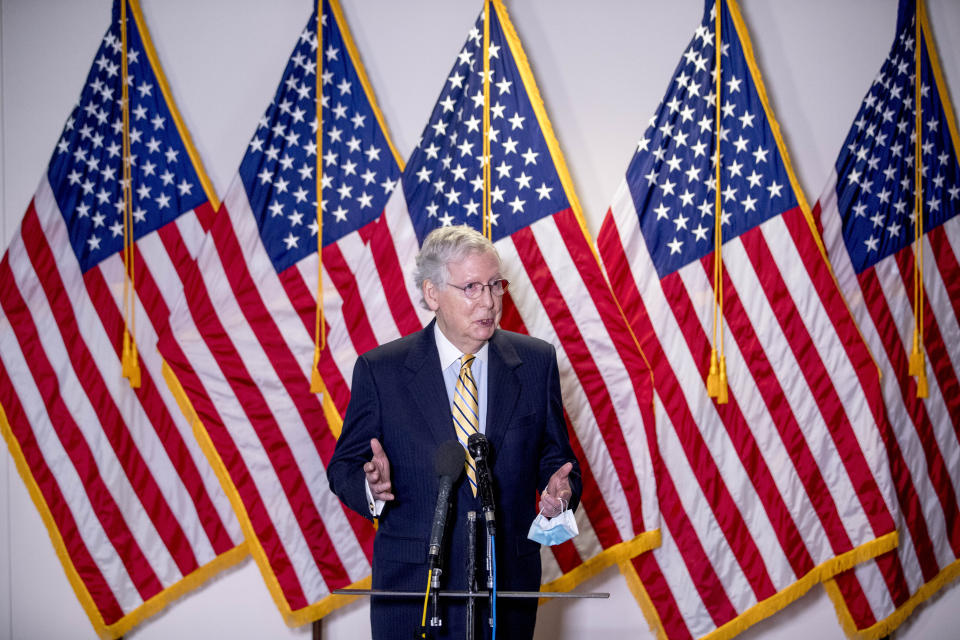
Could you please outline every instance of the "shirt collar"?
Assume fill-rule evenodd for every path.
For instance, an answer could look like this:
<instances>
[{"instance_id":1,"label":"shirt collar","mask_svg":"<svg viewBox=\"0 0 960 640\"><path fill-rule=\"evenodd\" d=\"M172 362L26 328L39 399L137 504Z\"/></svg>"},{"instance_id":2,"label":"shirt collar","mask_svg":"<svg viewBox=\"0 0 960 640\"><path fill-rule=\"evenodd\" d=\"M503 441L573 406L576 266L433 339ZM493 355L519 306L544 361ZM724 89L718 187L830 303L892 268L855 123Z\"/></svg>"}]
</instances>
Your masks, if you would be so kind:
<instances>
[{"instance_id":1,"label":"shirt collar","mask_svg":"<svg viewBox=\"0 0 960 640\"><path fill-rule=\"evenodd\" d=\"M434 334L441 366L441 371L447 369L451 364L458 363L463 353L447 339L436 323L434 326ZM489 350L487 341L477 353L473 354L480 361L486 364Z\"/></svg>"}]
</instances>

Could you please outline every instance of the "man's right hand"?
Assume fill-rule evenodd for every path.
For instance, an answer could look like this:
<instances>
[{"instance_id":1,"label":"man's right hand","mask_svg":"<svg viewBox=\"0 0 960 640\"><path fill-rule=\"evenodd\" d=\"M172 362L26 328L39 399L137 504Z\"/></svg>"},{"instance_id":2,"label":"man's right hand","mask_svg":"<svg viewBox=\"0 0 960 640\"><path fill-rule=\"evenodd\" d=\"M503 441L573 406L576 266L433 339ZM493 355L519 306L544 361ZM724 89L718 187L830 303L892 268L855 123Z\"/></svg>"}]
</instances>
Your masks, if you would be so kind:
<instances>
[{"instance_id":1,"label":"man's right hand","mask_svg":"<svg viewBox=\"0 0 960 640\"><path fill-rule=\"evenodd\" d=\"M367 483L375 500L389 501L394 499L390 477L390 463L381 445L377 439L373 438L370 443L373 454L372 459L363 465Z\"/></svg>"}]
</instances>

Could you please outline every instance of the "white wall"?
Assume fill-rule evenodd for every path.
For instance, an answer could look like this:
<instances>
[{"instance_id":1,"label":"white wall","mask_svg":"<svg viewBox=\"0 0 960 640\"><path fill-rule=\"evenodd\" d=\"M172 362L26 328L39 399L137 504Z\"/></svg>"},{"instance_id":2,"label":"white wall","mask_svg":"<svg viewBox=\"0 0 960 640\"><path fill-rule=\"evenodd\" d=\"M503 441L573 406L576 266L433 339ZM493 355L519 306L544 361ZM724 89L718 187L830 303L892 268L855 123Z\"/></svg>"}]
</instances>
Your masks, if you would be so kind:
<instances>
[{"instance_id":1,"label":"white wall","mask_svg":"<svg viewBox=\"0 0 960 640\"><path fill-rule=\"evenodd\" d=\"M702 14L703 0L507 0L508 9L531 62L594 237L638 140ZM218 194L224 194L256 122L272 96L286 60L310 12L311 0L141 0L150 30L178 104ZM760 65L802 186L811 203L816 200L859 105L892 42L897 0L740 0ZM111 0L0 0L0 247L5 248L30 199L83 82L109 20ZM405 159L418 138L456 54L481 6L480 0L341 0L397 149ZM8 455L0 455L0 638L95 638L94 633L70 588L40 520ZM309 638L309 627L291 631L282 623L253 563L248 561L191 594L129 635L140 640L201 637L262 638ZM538 638L598 637L643 639L652 637L617 571L609 570L581 588L611 592L611 600L557 601L541 606ZM829 600L818 586L804 598L744 633L741 638L843 638ZM960 95L960 1L926 0L955 106ZM956 638L960 589L954 586L926 606L894 635L899 639ZM366 606L357 603L331 615L323 623L326 638L362 638L368 636Z\"/></svg>"}]
</instances>

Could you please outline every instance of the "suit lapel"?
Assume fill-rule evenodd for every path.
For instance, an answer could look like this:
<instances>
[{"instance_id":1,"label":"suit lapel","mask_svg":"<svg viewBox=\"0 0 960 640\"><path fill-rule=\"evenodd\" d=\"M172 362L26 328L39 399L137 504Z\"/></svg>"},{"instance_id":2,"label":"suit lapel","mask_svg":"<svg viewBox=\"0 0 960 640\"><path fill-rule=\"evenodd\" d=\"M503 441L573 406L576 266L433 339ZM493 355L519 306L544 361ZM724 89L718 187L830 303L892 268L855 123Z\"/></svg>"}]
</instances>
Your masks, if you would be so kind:
<instances>
[{"instance_id":1,"label":"suit lapel","mask_svg":"<svg viewBox=\"0 0 960 640\"><path fill-rule=\"evenodd\" d=\"M517 400L521 392L520 381L514 370L522 361L513 346L500 330L497 330L489 342L490 346L488 381L488 391L486 436L495 455L498 450L515 411Z\"/></svg>"},{"instance_id":2,"label":"suit lapel","mask_svg":"<svg viewBox=\"0 0 960 640\"><path fill-rule=\"evenodd\" d=\"M420 332L405 361L405 366L409 375L406 387L409 397L421 411L427 426L438 444L456 437L453 427L451 413L434 336L434 320Z\"/></svg>"}]
</instances>

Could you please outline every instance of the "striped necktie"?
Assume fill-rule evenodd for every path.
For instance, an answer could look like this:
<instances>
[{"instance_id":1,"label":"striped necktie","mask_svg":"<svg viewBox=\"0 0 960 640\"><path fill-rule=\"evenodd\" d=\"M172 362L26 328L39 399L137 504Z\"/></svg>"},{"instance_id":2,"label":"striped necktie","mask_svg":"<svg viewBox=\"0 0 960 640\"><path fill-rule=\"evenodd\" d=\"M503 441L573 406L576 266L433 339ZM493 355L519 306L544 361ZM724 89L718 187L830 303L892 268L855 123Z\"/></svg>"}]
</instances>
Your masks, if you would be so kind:
<instances>
[{"instance_id":1,"label":"striped necktie","mask_svg":"<svg viewBox=\"0 0 960 640\"><path fill-rule=\"evenodd\" d=\"M453 412L454 427L458 438L464 449L468 449L468 441L470 436L479 431L479 407L477 386L471 371L471 366L476 357L471 354L464 354L461 360L461 366L454 393ZM467 476L474 496L477 495L476 465L472 456L467 451L465 464Z\"/></svg>"}]
</instances>

